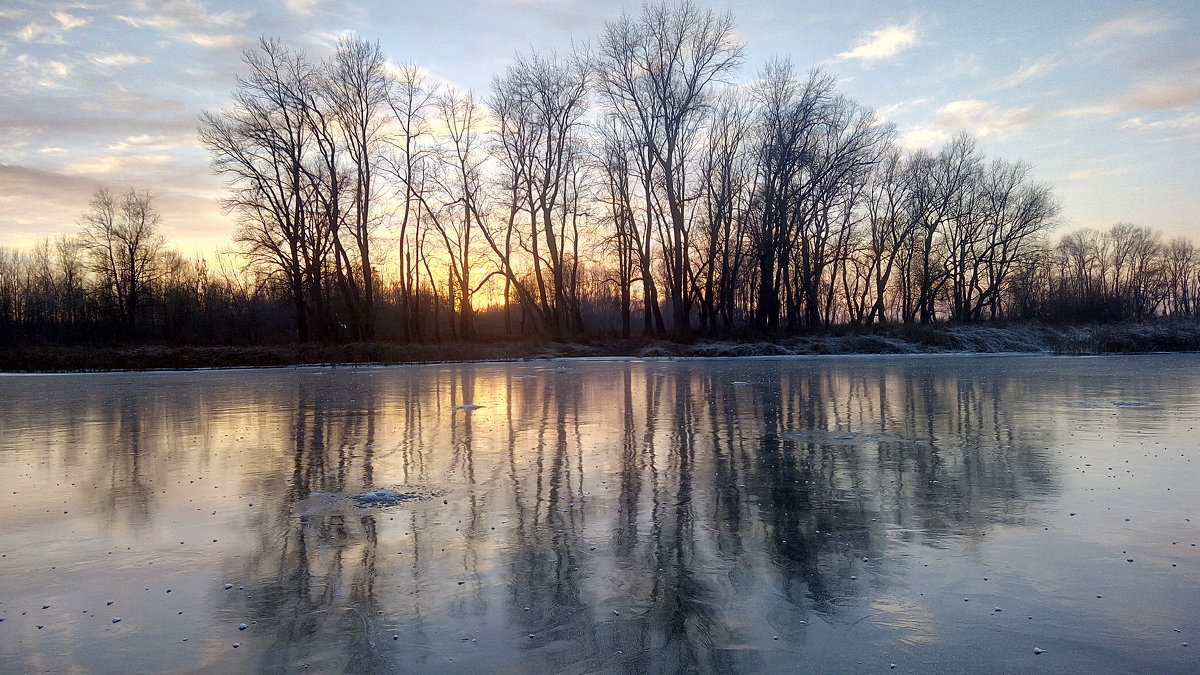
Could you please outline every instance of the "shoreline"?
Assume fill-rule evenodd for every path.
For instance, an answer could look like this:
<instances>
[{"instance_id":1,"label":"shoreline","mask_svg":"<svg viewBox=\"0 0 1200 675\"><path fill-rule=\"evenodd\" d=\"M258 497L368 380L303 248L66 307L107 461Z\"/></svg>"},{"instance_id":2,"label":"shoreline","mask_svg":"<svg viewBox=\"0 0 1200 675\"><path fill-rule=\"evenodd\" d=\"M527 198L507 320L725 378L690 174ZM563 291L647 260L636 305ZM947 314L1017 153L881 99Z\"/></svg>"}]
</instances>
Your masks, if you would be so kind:
<instances>
[{"instance_id":1,"label":"shoreline","mask_svg":"<svg viewBox=\"0 0 1200 675\"><path fill-rule=\"evenodd\" d=\"M683 340L586 336L564 342L536 339L425 344L378 342L335 345L299 344L206 346L188 345L12 345L0 350L0 373L36 373L107 372L352 365L384 365L532 361L565 358L709 358L927 354L1037 354L1082 355L1184 352L1200 350L1200 322L1164 322L1140 324L1074 326L1052 326L1041 324L894 326L859 331L795 336Z\"/></svg>"}]
</instances>

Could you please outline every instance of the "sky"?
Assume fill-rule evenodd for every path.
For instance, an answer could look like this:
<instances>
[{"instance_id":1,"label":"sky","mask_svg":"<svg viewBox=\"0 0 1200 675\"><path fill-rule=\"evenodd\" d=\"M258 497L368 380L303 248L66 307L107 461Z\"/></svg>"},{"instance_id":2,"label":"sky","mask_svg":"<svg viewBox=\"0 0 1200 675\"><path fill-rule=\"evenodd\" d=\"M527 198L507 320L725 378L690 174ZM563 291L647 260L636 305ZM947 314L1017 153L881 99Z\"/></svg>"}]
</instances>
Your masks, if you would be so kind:
<instances>
[{"instance_id":1,"label":"sky","mask_svg":"<svg viewBox=\"0 0 1200 675\"><path fill-rule=\"evenodd\" d=\"M181 250L209 253L228 247L235 225L217 203L224 190L196 136L198 114L227 106L238 74L245 72L240 54L261 36L279 37L317 60L330 53L339 36L350 33L378 42L391 61L420 65L436 80L483 95L519 51L566 51L601 34L605 22L639 10L641 3L597 0L237 0L118 0L110 1L0 0L0 247L28 247L39 237L74 231L96 188L150 190L163 216L162 233ZM905 1L711 0L698 5L734 14L737 35L747 46L739 81L752 80L768 58L789 57L801 70L818 66L837 75L842 91L895 124L904 146L936 148L959 129L974 134L986 155L1031 163L1035 177L1052 185L1062 205L1062 230L1131 221L1200 242L1200 19L1197 0L1142 2L1094 0Z\"/></svg>"}]
</instances>

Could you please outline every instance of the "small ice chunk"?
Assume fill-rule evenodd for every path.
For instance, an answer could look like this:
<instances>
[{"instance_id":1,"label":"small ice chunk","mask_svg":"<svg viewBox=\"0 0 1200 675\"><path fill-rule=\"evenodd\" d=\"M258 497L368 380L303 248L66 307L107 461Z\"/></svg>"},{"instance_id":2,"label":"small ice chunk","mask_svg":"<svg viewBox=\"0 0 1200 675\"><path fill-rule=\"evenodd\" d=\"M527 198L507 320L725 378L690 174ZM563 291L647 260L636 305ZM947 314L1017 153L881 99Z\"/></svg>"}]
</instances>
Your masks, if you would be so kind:
<instances>
[{"instance_id":1,"label":"small ice chunk","mask_svg":"<svg viewBox=\"0 0 1200 675\"><path fill-rule=\"evenodd\" d=\"M246 630L249 626L245 623L239 623L238 628L238 629L242 631Z\"/></svg>"},{"instance_id":2,"label":"small ice chunk","mask_svg":"<svg viewBox=\"0 0 1200 675\"><path fill-rule=\"evenodd\" d=\"M360 507L382 507L393 506L400 503L418 498L418 494L408 493L402 493L394 490L386 489L379 489L360 494L353 497L355 504Z\"/></svg>"},{"instance_id":3,"label":"small ice chunk","mask_svg":"<svg viewBox=\"0 0 1200 675\"><path fill-rule=\"evenodd\" d=\"M1033 650L1035 654L1040 654L1038 655L1045 653L1046 650L1043 649L1039 647L1035 647L1034 650Z\"/></svg>"}]
</instances>

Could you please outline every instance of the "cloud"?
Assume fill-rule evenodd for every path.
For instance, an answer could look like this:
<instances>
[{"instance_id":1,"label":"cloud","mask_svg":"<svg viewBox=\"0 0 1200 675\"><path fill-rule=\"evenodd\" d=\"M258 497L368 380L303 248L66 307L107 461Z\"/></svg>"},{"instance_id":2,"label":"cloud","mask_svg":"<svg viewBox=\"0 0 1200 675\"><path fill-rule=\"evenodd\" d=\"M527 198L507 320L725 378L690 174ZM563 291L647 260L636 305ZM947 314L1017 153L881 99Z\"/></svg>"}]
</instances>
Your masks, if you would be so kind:
<instances>
[{"instance_id":1,"label":"cloud","mask_svg":"<svg viewBox=\"0 0 1200 675\"><path fill-rule=\"evenodd\" d=\"M899 143L907 150L918 150L946 144L952 137L952 133L944 129L928 125L913 127L901 134Z\"/></svg>"},{"instance_id":2,"label":"cloud","mask_svg":"<svg viewBox=\"0 0 1200 675\"><path fill-rule=\"evenodd\" d=\"M1131 15L1110 20L1097 26L1082 42L1091 45L1107 43L1111 41L1130 37L1155 34L1167 31L1172 27L1163 19L1146 15Z\"/></svg>"},{"instance_id":3,"label":"cloud","mask_svg":"<svg viewBox=\"0 0 1200 675\"><path fill-rule=\"evenodd\" d=\"M36 236L44 236L69 229L69 224L76 221L89 196L98 185L88 179L20 165L0 164L0 183L6 186L6 193L15 199L0 201L0 241L5 241L5 245L28 245Z\"/></svg>"},{"instance_id":4,"label":"cloud","mask_svg":"<svg viewBox=\"0 0 1200 675\"><path fill-rule=\"evenodd\" d=\"M75 16L65 11L57 10L48 13L53 23L30 22L12 34L24 42L32 42L37 41L61 44L65 42L63 35L66 32L87 24L90 20ZM20 18L17 16L10 16L10 18Z\"/></svg>"},{"instance_id":5,"label":"cloud","mask_svg":"<svg viewBox=\"0 0 1200 675\"><path fill-rule=\"evenodd\" d=\"M96 55L92 55L88 57L90 61L100 66L115 67L124 67L142 64L149 63L153 60L148 57L137 56L124 53L111 53L113 54Z\"/></svg>"},{"instance_id":6,"label":"cloud","mask_svg":"<svg viewBox=\"0 0 1200 675\"><path fill-rule=\"evenodd\" d=\"M314 14L322 3L322 0L284 0L283 4L288 11L297 16L302 17L307 17Z\"/></svg>"},{"instance_id":7,"label":"cloud","mask_svg":"<svg viewBox=\"0 0 1200 675\"><path fill-rule=\"evenodd\" d=\"M50 12L51 17L55 19L60 24L64 30L70 30L87 24L89 20L74 16L64 11L55 10Z\"/></svg>"},{"instance_id":8,"label":"cloud","mask_svg":"<svg viewBox=\"0 0 1200 675\"><path fill-rule=\"evenodd\" d=\"M179 188L180 181L147 183L136 179L149 177L105 174L101 182L94 174L70 174L20 165L0 164L0 183L9 188L6 193L12 199L0 199L0 246L27 247L39 237L74 231L79 218L96 189L104 185L120 191L129 186L150 189L164 217L163 233L173 244L210 252L228 241L233 228L232 220L222 214L216 196L221 187L219 179L206 173L196 174L187 188Z\"/></svg>"},{"instance_id":9,"label":"cloud","mask_svg":"<svg viewBox=\"0 0 1200 675\"><path fill-rule=\"evenodd\" d=\"M1058 67L1058 63L1046 60L1042 60L1023 67L1014 73L1004 78L997 83L996 89L1007 89L1015 87L1044 75Z\"/></svg>"},{"instance_id":10,"label":"cloud","mask_svg":"<svg viewBox=\"0 0 1200 675\"><path fill-rule=\"evenodd\" d=\"M884 119L890 119L896 115L930 102L930 98L925 96L921 96L915 98L909 99L881 107L876 110L877 115Z\"/></svg>"},{"instance_id":11,"label":"cloud","mask_svg":"<svg viewBox=\"0 0 1200 675\"><path fill-rule=\"evenodd\" d=\"M937 123L944 128L967 131L979 137L985 137L991 135L1003 135L1023 129L1037 120L1039 116L1031 107L1011 108L1002 108L994 104L976 100L962 100L949 103L938 111L936 117Z\"/></svg>"},{"instance_id":12,"label":"cloud","mask_svg":"<svg viewBox=\"0 0 1200 675\"><path fill-rule=\"evenodd\" d=\"M164 166L171 162L173 158L166 154L138 154L136 155L109 155L91 158L73 162L64 167L64 173L69 175L86 176L105 176L121 170L123 177L140 171Z\"/></svg>"},{"instance_id":13,"label":"cloud","mask_svg":"<svg viewBox=\"0 0 1200 675\"><path fill-rule=\"evenodd\" d=\"M13 95L21 96L36 88L51 89L61 88L73 73L72 65L64 61L52 59L39 60L28 54L20 54L6 63L0 60L0 77L5 83L4 91L0 93L0 99Z\"/></svg>"},{"instance_id":14,"label":"cloud","mask_svg":"<svg viewBox=\"0 0 1200 675\"><path fill-rule=\"evenodd\" d=\"M1057 113L1058 116L1074 118L1102 117L1122 112L1175 109L1193 105L1200 104L1200 81L1182 80L1180 81L1163 81L1142 83L1133 87L1111 101L1068 109Z\"/></svg>"},{"instance_id":15,"label":"cloud","mask_svg":"<svg viewBox=\"0 0 1200 675\"><path fill-rule=\"evenodd\" d=\"M1112 103L1096 104L1076 107L1063 110L1056 113L1057 116L1071 118L1088 118L1106 116L1118 112L1118 107Z\"/></svg>"},{"instance_id":16,"label":"cloud","mask_svg":"<svg viewBox=\"0 0 1200 675\"><path fill-rule=\"evenodd\" d=\"M164 134L150 134L146 133L129 136L107 147L111 152L120 152L135 151L143 153L150 151L165 152L181 148L198 147L198 142L194 133L186 132L187 133Z\"/></svg>"},{"instance_id":17,"label":"cloud","mask_svg":"<svg viewBox=\"0 0 1200 675\"><path fill-rule=\"evenodd\" d=\"M838 54L836 60L840 61L857 59L866 62L874 62L889 59L907 48L918 44L919 38L915 22L911 22L907 24L888 26L869 32L861 38L858 43L853 49Z\"/></svg>"},{"instance_id":18,"label":"cloud","mask_svg":"<svg viewBox=\"0 0 1200 675\"><path fill-rule=\"evenodd\" d=\"M13 35L24 42L32 42L39 39L43 35L49 35L46 41L53 42L62 42L61 34L55 31L55 27L48 24L30 23L13 33Z\"/></svg>"},{"instance_id":19,"label":"cloud","mask_svg":"<svg viewBox=\"0 0 1200 675\"><path fill-rule=\"evenodd\" d=\"M1088 181L1103 177L1119 175L1129 172L1125 169L1086 169L1074 171L1062 176L1062 180L1067 181Z\"/></svg>"},{"instance_id":20,"label":"cloud","mask_svg":"<svg viewBox=\"0 0 1200 675\"><path fill-rule=\"evenodd\" d=\"M227 48L237 46L248 39L240 32L245 25L248 14L230 11L211 13L198 0L168 0L162 1L136 0L134 4L135 13L128 15L117 15L118 19L136 28L152 28L206 48Z\"/></svg>"},{"instance_id":21,"label":"cloud","mask_svg":"<svg viewBox=\"0 0 1200 675\"><path fill-rule=\"evenodd\" d=\"M1148 130L1183 130L1200 129L1200 113L1185 113L1176 117L1161 120L1149 121L1141 117L1131 118L1122 123L1121 128L1125 129Z\"/></svg>"},{"instance_id":22,"label":"cloud","mask_svg":"<svg viewBox=\"0 0 1200 675\"><path fill-rule=\"evenodd\" d=\"M1200 103L1200 81L1184 81L1180 82L1151 82L1138 85L1121 97L1119 104L1122 109L1159 109L1172 108Z\"/></svg>"}]
</instances>

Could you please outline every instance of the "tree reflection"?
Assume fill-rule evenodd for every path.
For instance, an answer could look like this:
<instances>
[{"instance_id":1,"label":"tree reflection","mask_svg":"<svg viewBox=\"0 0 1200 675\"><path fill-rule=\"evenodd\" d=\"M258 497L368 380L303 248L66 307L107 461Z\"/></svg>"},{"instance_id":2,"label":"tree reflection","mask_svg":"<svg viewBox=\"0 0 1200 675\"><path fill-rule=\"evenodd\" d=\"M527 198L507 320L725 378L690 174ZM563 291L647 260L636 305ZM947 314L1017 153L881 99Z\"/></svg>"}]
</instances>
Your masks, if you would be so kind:
<instances>
[{"instance_id":1,"label":"tree reflection","mask_svg":"<svg viewBox=\"0 0 1200 675\"><path fill-rule=\"evenodd\" d=\"M757 361L726 368L683 364L573 364L569 370L527 366L486 370L480 366L398 370L340 387L333 378L297 380L285 457L291 458L282 498L260 514L258 551L239 560L233 574L250 580L242 597L226 599L223 611L261 618L274 637L260 665L320 663L355 671L419 668L452 669L461 662L498 668L519 664L565 671L598 670L610 665L649 671L726 671L764 666L764 633L795 640L805 620L856 621L852 600L880 592L904 564L887 557L898 543L983 533L998 524L1020 523L1027 502L1055 492L1055 476L1043 450L1048 440L1016 419L1028 380L974 377L882 361L843 368L809 362ZM383 486L422 484L445 490L445 498L383 510L356 509L338 496ZM864 558L888 572L856 584ZM277 488L277 478L266 472L261 491ZM314 498L333 500L337 507L314 507ZM487 649L462 653L479 640Z\"/></svg>"}]
</instances>

